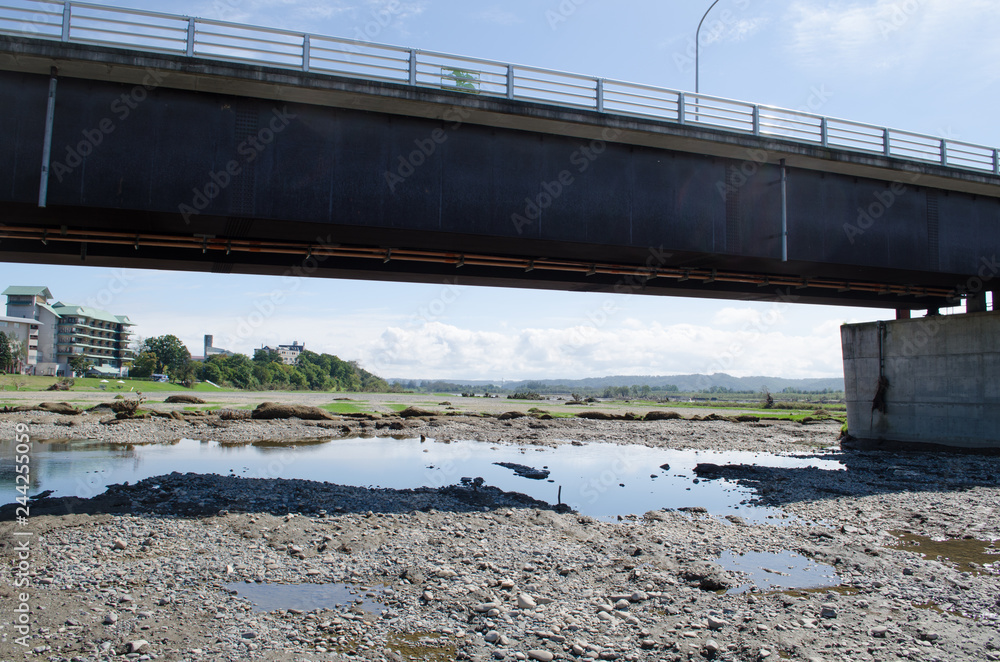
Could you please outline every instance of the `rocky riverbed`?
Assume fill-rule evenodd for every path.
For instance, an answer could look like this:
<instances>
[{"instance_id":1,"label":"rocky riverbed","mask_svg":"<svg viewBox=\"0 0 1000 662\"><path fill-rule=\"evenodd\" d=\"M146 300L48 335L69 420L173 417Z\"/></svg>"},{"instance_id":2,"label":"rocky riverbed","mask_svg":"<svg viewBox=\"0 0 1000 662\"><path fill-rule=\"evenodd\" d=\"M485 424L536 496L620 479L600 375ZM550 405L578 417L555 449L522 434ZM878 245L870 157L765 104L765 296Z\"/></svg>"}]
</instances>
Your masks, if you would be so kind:
<instances>
[{"instance_id":1,"label":"rocky riverbed","mask_svg":"<svg viewBox=\"0 0 1000 662\"><path fill-rule=\"evenodd\" d=\"M836 447L839 424L670 420L647 421L393 415L274 420L228 420L214 413L109 423L107 412L68 415L36 411L0 415L0 434L13 439L15 423L28 423L32 438L96 438L119 443L148 443L186 437L235 443L378 434L437 439L477 439L499 444L630 443L659 448L803 452L844 462L844 471L702 465L700 480L730 480L755 488L755 500L793 515L780 523L750 524L735 516L716 518L702 512L658 510L611 524L473 482L439 489L369 489L311 481L172 474L114 487L91 499L38 499L26 523L0 522L4 580L0 587L0 660L453 660L824 660L1000 660L1000 555L1000 458L846 451ZM775 554L764 572L780 578L789 572L780 559L795 558L826 567L840 582L822 589L761 590L747 586L747 578L724 568L719 558L751 552ZM242 583L345 585L350 599L323 609L258 610L238 590ZM28 640L15 629L21 604L27 605ZM27 565L19 568L25 538L30 541Z\"/></svg>"}]
</instances>

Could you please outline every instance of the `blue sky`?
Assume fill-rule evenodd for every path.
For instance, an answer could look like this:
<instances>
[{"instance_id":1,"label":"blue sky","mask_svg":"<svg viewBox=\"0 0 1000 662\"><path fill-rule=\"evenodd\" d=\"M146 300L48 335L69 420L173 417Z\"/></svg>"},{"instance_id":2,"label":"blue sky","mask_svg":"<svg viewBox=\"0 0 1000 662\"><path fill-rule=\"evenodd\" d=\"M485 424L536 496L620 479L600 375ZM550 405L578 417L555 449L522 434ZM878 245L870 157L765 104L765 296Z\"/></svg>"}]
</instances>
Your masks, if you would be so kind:
<instances>
[{"instance_id":1,"label":"blue sky","mask_svg":"<svg viewBox=\"0 0 1000 662\"><path fill-rule=\"evenodd\" d=\"M411 284L0 264L0 284L47 285L59 301L93 304L132 318L141 337L173 333L200 355L203 333L215 334L217 346L248 353L260 345L297 340L314 350L335 353L388 377L498 379L704 372L801 377L842 375L839 328L842 322L890 318L891 312L864 309L481 288ZM814 112L987 145L1000 145L995 112L998 102L1000 3L984 0L720 0L702 30L701 89L703 93ZM692 91L694 30L710 1L517 0L501 3L430 0L182 0L169 3L169 12L348 37L365 35L373 41L543 67ZM120 0L104 4L161 11L163 2Z\"/></svg>"}]
</instances>

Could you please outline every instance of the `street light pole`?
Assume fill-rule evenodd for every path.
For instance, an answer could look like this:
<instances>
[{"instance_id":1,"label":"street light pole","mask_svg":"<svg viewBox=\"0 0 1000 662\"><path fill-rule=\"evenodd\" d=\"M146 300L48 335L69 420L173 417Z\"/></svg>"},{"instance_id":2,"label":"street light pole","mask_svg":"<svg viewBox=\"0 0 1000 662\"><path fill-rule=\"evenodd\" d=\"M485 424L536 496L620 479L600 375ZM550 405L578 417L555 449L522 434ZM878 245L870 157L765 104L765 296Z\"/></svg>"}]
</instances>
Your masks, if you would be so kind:
<instances>
[{"instance_id":1,"label":"street light pole","mask_svg":"<svg viewBox=\"0 0 1000 662\"><path fill-rule=\"evenodd\" d=\"M705 12L698 25L696 32L696 55L695 59L696 67L696 89L695 87L696 94L700 92L700 75L699 64L700 42L700 30L705 19L712 9L720 0L714 0L714 1Z\"/></svg>"}]
</instances>

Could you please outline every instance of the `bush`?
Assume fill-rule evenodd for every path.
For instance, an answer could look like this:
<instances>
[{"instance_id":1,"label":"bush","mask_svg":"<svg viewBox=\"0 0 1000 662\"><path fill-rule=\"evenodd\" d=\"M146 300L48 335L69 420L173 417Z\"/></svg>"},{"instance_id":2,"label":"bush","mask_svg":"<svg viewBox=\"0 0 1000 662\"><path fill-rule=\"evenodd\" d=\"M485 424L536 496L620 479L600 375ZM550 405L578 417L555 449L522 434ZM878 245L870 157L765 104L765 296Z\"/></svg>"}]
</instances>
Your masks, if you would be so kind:
<instances>
[{"instance_id":1,"label":"bush","mask_svg":"<svg viewBox=\"0 0 1000 662\"><path fill-rule=\"evenodd\" d=\"M141 404L146 400L140 391L134 398L125 398L119 401L112 403L112 410L116 412L117 418L124 419L129 419L135 417Z\"/></svg>"},{"instance_id":2,"label":"bush","mask_svg":"<svg viewBox=\"0 0 1000 662\"><path fill-rule=\"evenodd\" d=\"M543 400L544 398L541 394L534 392L523 391L525 392L516 392L507 396L508 399L535 400Z\"/></svg>"}]
</instances>

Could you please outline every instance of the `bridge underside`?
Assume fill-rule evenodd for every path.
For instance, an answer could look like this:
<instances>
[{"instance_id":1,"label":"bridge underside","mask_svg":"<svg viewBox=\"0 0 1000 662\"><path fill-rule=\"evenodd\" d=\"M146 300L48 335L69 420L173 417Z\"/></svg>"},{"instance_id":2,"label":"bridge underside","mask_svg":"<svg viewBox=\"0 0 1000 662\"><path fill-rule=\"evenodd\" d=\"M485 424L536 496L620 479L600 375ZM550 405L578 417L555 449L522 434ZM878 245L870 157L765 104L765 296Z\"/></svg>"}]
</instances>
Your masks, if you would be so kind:
<instances>
[{"instance_id":1,"label":"bridge underside","mask_svg":"<svg viewBox=\"0 0 1000 662\"><path fill-rule=\"evenodd\" d=\"M32 71L0 71L0 114L7 132L0 151L0 261L430 282L634 293L920 309L943 306L1000 246L1000 201L972 187L940 187L941 177L902 172L882 178L796 166L794 157L783 171L774 141L732 146L733 156L636 144L634 121L605 119L588 134L570 126L563 135L483 123L473 110L498 102L455 93L434 92L450 101L433 117L315 103L170 87L172 72L144 70L147 84L60 76L57 84L46 207L37 206L50 76ZM365 88L392 95L394 86L366 83ZM520 104L522 115L543 112Z\"/></svg>"}]
</instances>

